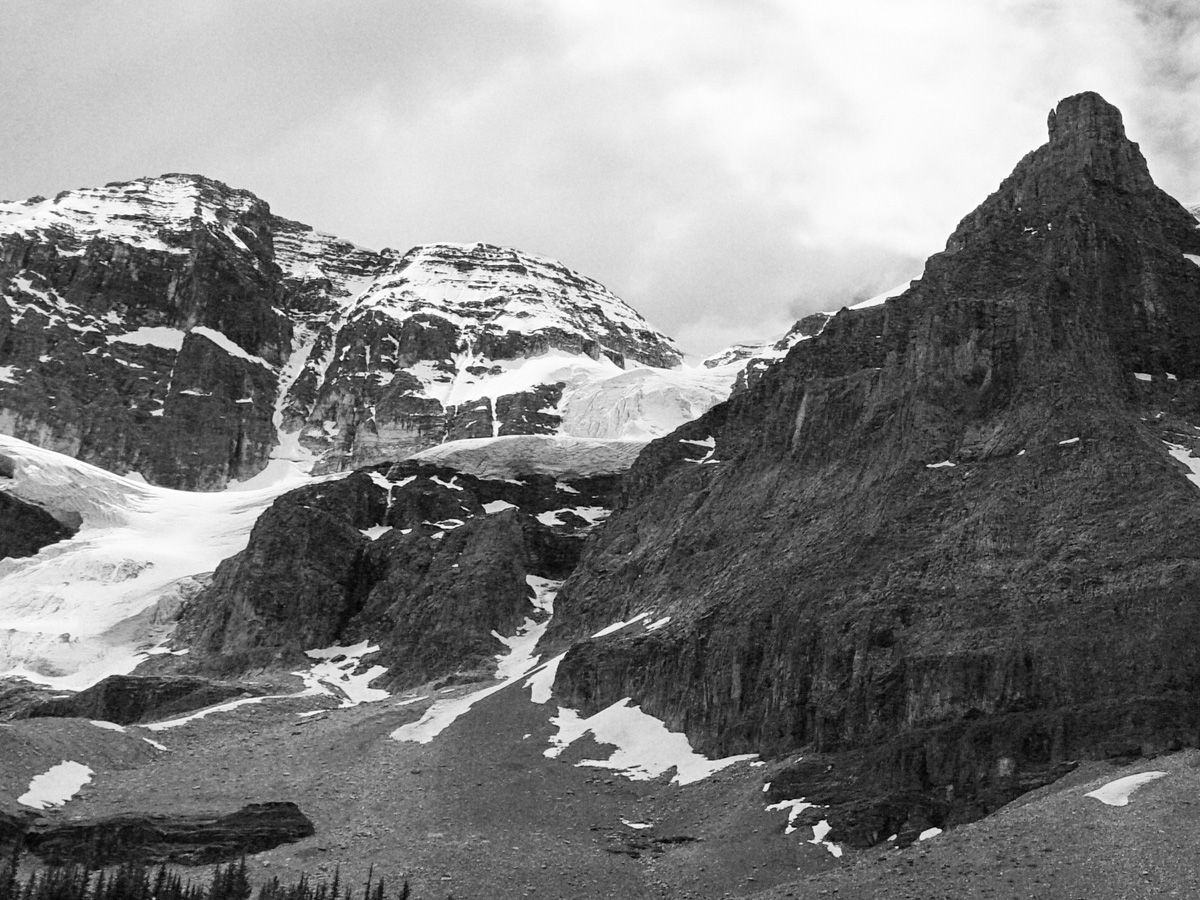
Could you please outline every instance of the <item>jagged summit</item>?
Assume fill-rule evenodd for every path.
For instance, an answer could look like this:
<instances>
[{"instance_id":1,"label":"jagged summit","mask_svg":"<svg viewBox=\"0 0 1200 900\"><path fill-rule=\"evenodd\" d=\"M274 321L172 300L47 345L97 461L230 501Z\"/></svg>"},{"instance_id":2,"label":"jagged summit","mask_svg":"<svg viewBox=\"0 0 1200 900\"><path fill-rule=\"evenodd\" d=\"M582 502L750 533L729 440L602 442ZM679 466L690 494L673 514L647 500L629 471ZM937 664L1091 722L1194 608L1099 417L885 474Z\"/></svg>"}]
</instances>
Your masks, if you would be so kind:
<instances>
[{"instance_id":1,"label":"jagged summit","mask_svg":"<svg viewBox=\"0 0 1200 900\"><path fill-rule=\"evenodd\" d=\"M34 197L24 201L0 202L0 234L46 235L55 240L60 255L81 255L90 241L100 237L147 250L185 254L194 246L187 236L196 229L207 228L245 246L246 241L254 242L258 228L252 219L269 216L269 208L253 194L198 175L173 173L125 182L112 182L101 188L84 188L61 192L53 198Z\"/></svg>"},{"instance_id":2,"label":"jagged summit","mask_svg":"<svg viewBox=\"0 0 1200 900\"><path fill-rule=\"evenodd\" d=\"M1048 154L1055 162L1056 174L1065 174L1065 170L1074 168L1094 181L1107 183L1126 191L1153 189L1153 184L1145 160L1136 143L1127 139L1120 111L1095 92L1085 92L1063 99L1048 116Z\"/></svg>"}]
</instances>

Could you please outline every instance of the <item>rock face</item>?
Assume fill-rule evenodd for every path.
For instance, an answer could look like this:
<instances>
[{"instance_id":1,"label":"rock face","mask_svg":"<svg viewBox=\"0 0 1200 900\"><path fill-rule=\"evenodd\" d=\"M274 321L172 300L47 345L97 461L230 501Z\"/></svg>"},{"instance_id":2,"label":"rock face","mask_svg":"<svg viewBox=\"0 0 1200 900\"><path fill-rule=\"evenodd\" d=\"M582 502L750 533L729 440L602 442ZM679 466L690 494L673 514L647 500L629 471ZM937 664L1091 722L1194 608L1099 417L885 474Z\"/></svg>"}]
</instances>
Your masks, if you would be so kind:
<instances>
[{"instance_id":1,"label":"rock face","mask_svg":"<svg viewBox=\"0 0 1200 900\"><path fill-rule=\"evenodd\" d=\"M24 840L26 848L50 865L86 864L92 866L105 866L129 862L146 864L165 863L200 865L227 861L300 840L314 834L313 824L293 802L274 802L249 805L226 815L192 816L160 814L130 814L99 819L34 825L27 830Z\"/></svg>"},{"instance_id":2,"label":"rock face","mask_svg":"<svg viewBox=\"0 0 1200 900\"><path fill-rule=\"evenodd\" d=\"M601 285L550 260L479 242L466 245L437 244L414 248L386 268L352 303L322 328L286 400L284 426L298 431L301 444L322 456L322 468L340 468L386 458L400 458L441 441L558 432L563 427L563 410L579 387L620 376L627 363L660 368L678 367L681 357L671 342ZM711 392L703 409L717 401Z\"/></svg>"},{"instance_id":3,"label":"rock face","mask_svg":"<svg viewBox=\"0 0 1200 900\"><path fill-rule=\"evenodd\" d=\"M230 672L303 661L303 651L368 640L381 648L371 662L387 666L389 684L404 686L455 673L485 671L501 648L493 633L513 634L530 613L536 579L563 580L578 562L585 536L608 512L617 478L601 476L560 480L548 475L523 475L519 479L485 480L418 461L358 472L339 480L304 487L281 496L256 522L246 550L219 565L211 586L185 607L176 640L191 649L183 664L192 670Z\"/></svg>"},{"instance_id":4,"label":"rock face","mask_svg":"<svg viewBox=\"0 0 1200 900\"><path fill-rule=\"evenodd\" d=\"M71 536L73 532L42 509L0 490L0 558L20 558L36 554L41 548Z\"/></svg>"},{"instance_id":5,"label":"rock face","mask_svg":"<svg viewBox=\"0 0 1200 900\"><path fill-rule=\"evenodd\" d=\"M551 635L578 641L597 627L650 609L672 621L655 631L579 641L560 666L555 690L566 702L592 709L629 696L709 752L821 753L832 779L801 770L773 785L774 799L817 794L849 816L831 815L833 840L878 841L920 815L938 825L982 815L1079 756L1133 753L1200 741L1200 660L1197 656L1200 493L1187 474L1200 413L1200 264L1200 229L1185 209L1153 185L1138 147L1125 137L1119 112L1094 93L1064 99L1050 118L1050 142L1025 157L998 190L965 219L911 289L879 306L842 312L731 400L646 448L628 476L622 501L561 593Z\"/></svg>"},{"instance_id":6,"label":"rock face","mask_svg":"<svg viewBox=\"0 0 1200 900\"><path fill-rule=\"evenodd\" d=\"M486 244L422 246L403 254L369 251L274 214L261 198L201 176L173 174L0 205L0 431L124 474L135 470L153 483L192 489L218 488L261 471L271 456L306 460L315 453L326 471L394 458L449 439L561 432L571 387L612 379L631 364L668 369L681 361L673 344L603 286L553 261ZM697 376L700 397L683 412L701 412L726 395L729 387ZM651 427L656 436L685 420L677 415Z\"/></svg>"},{"instance_id":7,"label":"rock face","mask_svg":"<svg viewBox=\"0 0 1200 900\"><path fill-rule=\"evenodd\" d=\"M25 707L15 718L76 717L125 725L168 718L219 703L230 698L252 694L259 689L242 684L222 683L203 678L179 676L113 675L76 694L36 700Z\"/></svg>"}]
</instances>

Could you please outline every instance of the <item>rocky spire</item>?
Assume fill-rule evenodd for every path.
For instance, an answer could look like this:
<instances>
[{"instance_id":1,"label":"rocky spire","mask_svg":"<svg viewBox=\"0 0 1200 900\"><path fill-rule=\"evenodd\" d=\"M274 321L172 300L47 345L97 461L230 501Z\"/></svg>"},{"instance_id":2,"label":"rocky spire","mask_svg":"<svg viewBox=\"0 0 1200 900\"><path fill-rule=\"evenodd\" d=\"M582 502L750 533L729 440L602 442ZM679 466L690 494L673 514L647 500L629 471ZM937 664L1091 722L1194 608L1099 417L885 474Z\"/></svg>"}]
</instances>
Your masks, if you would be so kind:
<instances>
[{"instance_id":1,"label":"rocky spire","mask_svg":"<svg viewBox=\"0 0 1200 900\"><path fill-rule=\"evenodd\" d=\"M1085 92L1063 99L1048 115L1049 142L1041 155L1057 177L1079 172L1098 183L1109 184L1121 190L1134 191L1152 188L1153 184L1145 161L1137 145L1126 137L1120 111L1095 92Z\"/></svg>"}]
</instances>

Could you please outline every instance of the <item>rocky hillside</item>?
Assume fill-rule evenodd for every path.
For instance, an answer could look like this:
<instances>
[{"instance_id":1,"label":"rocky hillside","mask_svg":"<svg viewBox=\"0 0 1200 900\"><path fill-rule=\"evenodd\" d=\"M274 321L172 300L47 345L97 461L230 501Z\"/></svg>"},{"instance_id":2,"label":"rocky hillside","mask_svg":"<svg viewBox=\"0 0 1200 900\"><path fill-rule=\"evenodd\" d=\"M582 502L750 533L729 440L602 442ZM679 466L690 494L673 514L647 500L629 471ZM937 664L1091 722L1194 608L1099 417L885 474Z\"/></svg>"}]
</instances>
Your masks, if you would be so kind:
<instances>
[{"instance_id":1,"label":"rocky hillside","mask_svg":"<svg viewBox=\"0 0 1200 900\"><path fill-rule=\"evenodd\" d=\"M245 550L219 565L211 585L185 606L175 643L190 650L183 668L204 673L227 673L302 663L306 650L368 641L378 653L370 661L387 666L388 674L378 682L406 687L451 674L478 679L490 676L499 634L516 634L544 593L567 577L578 562L585 538L609 513L617 481L615 475L559 480L546 474L487 480L415 461L360 471L344 478L306 486L280 496L257 520Z\"/></svg>"},{"instance_id":2,"label":"rocky hillside","mask_svg":"<svg viewBox=\"0 0 1200 900\"><path fill-rule=\"evenodd\" d=\"M673 343L602 286L555 262L486 244L424 246L402 254L366 250L277 215L259 197L200 176L176 174L0 204L0 431L121 473L135 471L153 483L192 489L215 489L260 472L274 457L329 471L394 458L455 438L572 432L572 420L590 424L579 435L595 437L596 403L572 393L636 371L643 373L625 388L636 401L669 415L616 422L601 437L658 436L725 397L733 376L698 373L681 388L667 371L681 362Z\"/></svg>"},{"instance_id":3,"label":"rocky hillside","mask_svg":"<svg viewBox=\"0 0 1200 900\"><path fill-rule=\"evenodd\" d=\"M1049 117L1049 143L1027 155L993 195L965 219L910 289L878 306L842 311L734 398L646 448L626 480L623 500L560 595L552 636L566 641L651 608L672 617L667 627L581 643L561 663L555 689L562 702L595 709L629 696L711 753L806 750L805 762L772 784L773 800L801 797L827 805L832 839L871 844L918 820L939 825L978 816L1057 774L1078 756L1136 753L1197 742L1200 731L1197 586L1200 582L1198 463L1189 453L1200 425L1200 225L1183 207L1155 186L1116 109L1090 92L1065 99Z\"/></svg>"}]
</instances>

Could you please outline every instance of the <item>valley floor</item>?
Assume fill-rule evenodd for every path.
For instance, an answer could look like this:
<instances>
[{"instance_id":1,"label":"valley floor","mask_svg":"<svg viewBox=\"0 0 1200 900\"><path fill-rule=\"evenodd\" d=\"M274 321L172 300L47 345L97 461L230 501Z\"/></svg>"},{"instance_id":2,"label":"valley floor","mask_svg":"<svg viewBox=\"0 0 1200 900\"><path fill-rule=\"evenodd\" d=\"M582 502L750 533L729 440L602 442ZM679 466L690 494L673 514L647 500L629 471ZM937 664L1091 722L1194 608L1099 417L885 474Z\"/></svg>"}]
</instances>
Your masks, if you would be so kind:
<instances>
[{"instance_id":1,"label":"valley floor","mask_svg":"<svg viewBox=\"0 0 1200 900\"><path fill-rule=\"evenodd\" d=\"M0 727L0 748L11 763L0 776L0 807L9 809L32 777L64 757L78 759L96 770L95 779L61 809L46 812L52 820L138 811L227 812L253 802L294 800L316 825L315 836L250 858L257 877L331 874L337 864L353 883L365 879L369 864L391 879L409 878L417 898L723 898L727 897L952 898L1140 898L1200 895L1200 878L1192 854L1200 833L1200 752L1190 751L1121 768L1095 762L978 823L962 827L902 850L881 848L834 857L801 831L785 835L786 812L766 812L761 789L774 767L741 762L687 787L670 784L667 777L635 782L609 770L571 765L581 759L604 755L590 739L574 743L558 760L546 758L553 708L529 702L528 693L513 685L485 698L428 744L399 742L389 737L396 728L418 719L431 699L471 692L468 685L414 703L402 697L304 716L321 700L294 698L249 705L153 733L133 726L123 734L78 720L26 720ZM1136 790L1127 806L1108 806L1084 794L1123 774L1154 769L1168 774ZM142 736L161 742L167 751L152 748Z\"/></svg>"}]
</instances>

